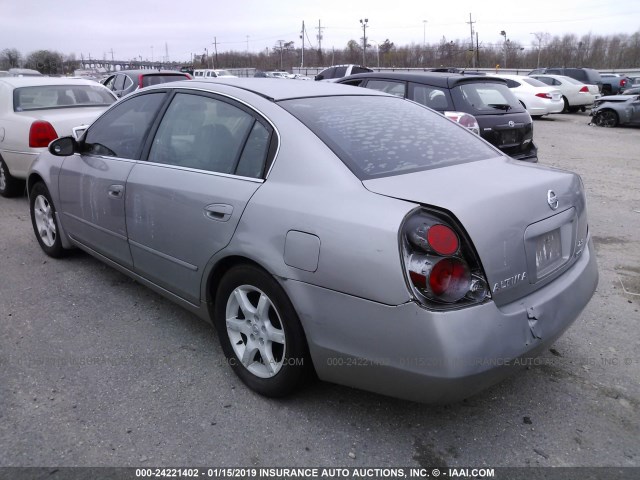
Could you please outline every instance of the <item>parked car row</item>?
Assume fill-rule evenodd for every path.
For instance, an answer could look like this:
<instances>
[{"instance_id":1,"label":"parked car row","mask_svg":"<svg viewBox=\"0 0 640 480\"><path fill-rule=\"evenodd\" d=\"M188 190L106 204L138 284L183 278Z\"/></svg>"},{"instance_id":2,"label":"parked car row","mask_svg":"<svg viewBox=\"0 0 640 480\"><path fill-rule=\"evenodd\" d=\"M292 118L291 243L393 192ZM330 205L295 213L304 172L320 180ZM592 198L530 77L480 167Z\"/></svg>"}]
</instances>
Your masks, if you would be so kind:
<instances>
[{"instance_id":1,"label":"parked car row","mask_svg":"<svg viewBox=\"0 0 640 480\"><path fill-rule=\"evenodd\" d=\"M574 173L512 160L505 152L532 153L531 119L502 79L445 74L434 87L407 73L406 79L369 85L370 76L362 89L328 82L290 82L266 79L229 79L177 81L143 88L123 97L90 125L80 140L68 135L52 142L31 167L28 176L29 208L35 237L45 254L59 259L71 248L80 248L215 325L228 364L247 387L265 396L289 395L311 377L421 402L447 402L463 399L515 372L512 360L530 359L548 347L575 321L595 291L598 274L581 179ZM480 119L476 132L496 131L497 149L476 134L420 103L463 114L469 106ZM105 96L116 99L109 91L95 84Z\"/></svg>"}]
</instances>

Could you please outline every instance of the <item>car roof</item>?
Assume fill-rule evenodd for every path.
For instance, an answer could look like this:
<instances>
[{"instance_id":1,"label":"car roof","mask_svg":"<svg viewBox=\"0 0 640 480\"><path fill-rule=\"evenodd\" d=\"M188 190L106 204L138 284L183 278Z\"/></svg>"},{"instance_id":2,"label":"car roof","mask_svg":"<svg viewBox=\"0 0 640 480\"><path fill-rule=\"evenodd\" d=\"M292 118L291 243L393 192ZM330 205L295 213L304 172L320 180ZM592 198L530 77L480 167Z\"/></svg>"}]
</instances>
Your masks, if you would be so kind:
<instances>
[{"instance_id":1,"label":"car roof","mask_svg":"<svg viewBox=\"0 0 640 480\"><path fill-rule=\"evenodd\" d=\"M248 91L274 101L278 101L296 98L331 96L392 96L387 94L368 89L356 89L350 86L337 84L332 82L283 82L279 79L273 78L235 78L226 80L224 76L212 79L197 79L173 82L150 87L154 89L196 88L202 90L207 90L215 92L219 90L216 86L224 86L227 93L235 89Z\"/></svg>"},{"instance_id":2,"label":"car roof","mask_svg":"<svg viewBox=\"0 0 640 480\"><path fill-rule=\"evenodd\" d=\"M9 85L14 88L47 85L90 85L95 86L100 84L92 80L75 78L59 77L48 77L44 76L40 77L36 76L14 77L8 76L10 77L0 77L0 81Z\"/></svg>"},{"instance_id":3,"label":"car roof","mask_svg":"<svg viewBox=\"0 0 640 480\"><path fill-rule=\"evenodd\" d=\"M352 79L365 78L379 78L393 80L409 81L417 83L426 83L430 85L446 88L450 88L460 83L479 82L486 82L505 83L504 79L482 75L467 75L458 73L438 72L373 72L371 73L364 73L351 75L338 80L338 84Z\"/></svg>"}]
</instances>

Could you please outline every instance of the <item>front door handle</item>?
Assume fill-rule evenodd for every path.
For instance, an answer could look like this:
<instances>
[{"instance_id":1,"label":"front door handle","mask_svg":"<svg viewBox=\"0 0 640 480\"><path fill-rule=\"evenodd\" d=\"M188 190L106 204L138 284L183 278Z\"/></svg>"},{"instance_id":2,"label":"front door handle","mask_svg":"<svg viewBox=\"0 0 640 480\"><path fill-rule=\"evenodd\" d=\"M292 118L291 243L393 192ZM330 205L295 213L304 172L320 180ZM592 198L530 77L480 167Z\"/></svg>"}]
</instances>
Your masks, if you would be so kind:
<instances>
[{"instance_id":1,"label":"front door handle","mask_svg":"<svg viewBox=\"0 0 640 480\"><path fill-rule=\"evenodd\" d=\"M122 198L122 195L124 191L124 185L115 184L108 187L108 196L112 198Z\"/></svg>"},{"instance_id":2,"label":"front door handle","mask_svg":"<svg viewBox=\"0 0 640 480\"><path fill-rule=\"evenodd\" d=\"M233 210L233 206L226 204L211 204L204 207L204 215L208 218L215 220L224 222L228 221L232 214Z\"/></svg>"}]
</instances>

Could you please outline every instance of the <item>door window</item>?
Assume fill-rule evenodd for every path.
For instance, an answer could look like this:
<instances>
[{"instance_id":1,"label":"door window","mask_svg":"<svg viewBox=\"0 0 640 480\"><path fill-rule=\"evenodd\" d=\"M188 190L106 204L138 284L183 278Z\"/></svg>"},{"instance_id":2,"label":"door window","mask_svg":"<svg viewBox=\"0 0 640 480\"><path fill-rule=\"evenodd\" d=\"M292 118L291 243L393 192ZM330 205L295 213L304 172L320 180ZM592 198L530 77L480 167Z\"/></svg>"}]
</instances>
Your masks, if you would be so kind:
<instances>
[{"instance_id":1,"label":"door window","mask_svg":"<svg viewBox=\"0 0 640 480\"><path fill-rule=\"evenodd\" d=\"M396 81L384 80L372 80L367 81L366 88L372 89L398 96L404 98L405 96L405 83Z\"/></svg>"},{"instance_id":2,"label":"door window","mask_svg":"<svg viewBox=\"0 0 640 480\"><path fill-rule=\"evenodd\" d=\"M125 78L128 78L124 75L115 75L115 80L113 85L113 89L117 91L125 89L124 88L125 82Z\"/></svg>"},{"instance_id":3,"label":"door window","mask_svg":"<svg viewBox=\"0 0 640 480\"><path fill-rule=\"evenodd\" d=\"M138 159L147 133L165 97L165 92L159 92L136 96L123 101L97 120L88 130L85 137L83 153L92 155L111 156L130 159Z\"/></svg>"},{"instance_id":4,"label":"door window","mask_svg":"<svg viewBox=\"0 0 640 480\"><path fill-rule=\"evenodd\" d=\"M213 172L258 177L262 175L269 145L270 131L250 114L244 110L228 103L211 97L186 93L177 93L163 118L153 142L148 161L204 170Z\"/></svg>"}]
</instances>

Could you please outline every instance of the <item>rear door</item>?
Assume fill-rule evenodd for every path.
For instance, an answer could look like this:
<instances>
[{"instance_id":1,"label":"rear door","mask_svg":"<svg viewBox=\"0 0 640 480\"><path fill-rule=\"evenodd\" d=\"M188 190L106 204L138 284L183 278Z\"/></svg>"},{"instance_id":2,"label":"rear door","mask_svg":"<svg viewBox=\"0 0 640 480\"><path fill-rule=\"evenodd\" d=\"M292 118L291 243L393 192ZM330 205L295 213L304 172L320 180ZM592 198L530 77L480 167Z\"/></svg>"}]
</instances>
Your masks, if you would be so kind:
<instances>
[{"instance_id":1,"label":"rear door","mask_svg":"<svg viewBox=\"0 0 640 480\"><path fill-rule=\"evenodd\" d=\"M261 185L273 132L272 128L266 121L244 106L223 98L200 92L184 92L176 93L163 117L149 149L148 160L135 165L127 181L126 213L129 241L136 271L150 280L194 304L199 304L202 274L210 258L229 243L245 207L250 198Z\"/></svg>"}]
</instances>

